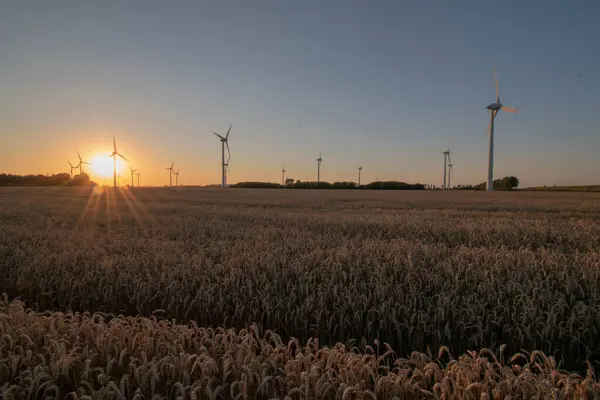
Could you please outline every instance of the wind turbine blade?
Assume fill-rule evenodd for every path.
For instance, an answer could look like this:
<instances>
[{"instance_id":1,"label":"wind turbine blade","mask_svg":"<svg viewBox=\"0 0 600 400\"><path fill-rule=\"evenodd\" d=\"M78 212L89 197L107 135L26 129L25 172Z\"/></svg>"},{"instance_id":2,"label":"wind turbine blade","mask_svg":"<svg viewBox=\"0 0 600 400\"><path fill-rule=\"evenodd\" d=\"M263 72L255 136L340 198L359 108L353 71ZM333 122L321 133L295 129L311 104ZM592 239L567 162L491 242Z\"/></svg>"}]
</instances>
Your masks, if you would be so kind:
<instances>
[{"instance_id":1,"label":"wind turbine blade","mask_svg":"<svg viewBox=\"0 0 600 400\"><path fill-rule=\"evenodd\" d=\"M228 157L227 164L228 164L231 158L230 149L228 143L229 142L225 142L227 149L228 153Z\"/></svg>"},{"instance_id":2,"label":"wind turbine blade","mask_svg":"<svg viewBox=\"0 0 600 400\"><path fill-rule=\"evenodd\" d=\"M125 161L130 162L128 159L119 153L117 153L120 157L124 159Z\"/></svg>"},{"instance_id":3,"label":"wind turbine blade","mask_svg":"<svg viewBox=\"0 0 600 400\"><path fill-rule=\"evenodd\" d=\"M498 84L497 73L495 69L494 70L495 85L496 93L496 100L498 103L499 99L499 89Z\"/></svg>"},{"instance_id":4,"label":"wind turbine blade","mask_svg":"<svg viewBox=\"0 0 600 400\"><path fill-rule=\"evenodd\" d=\"M115 154L117 151L116 144L116 140L114 136L113 135L113 140L114 150Z\"/></svg>"},{"instance_id":5,"label":"wind turbine blade","mask_svg":"<svg viewBox=\"0 0 600 400\"><path fill-rule=\"evenodd\" d=\"M214 132L212 133L221 139L225 139L225 138L218 134L219 133Z\"/></svg>"},{"instance_id":6,"label":"wind turbine blade","mask_svg":"<svg viewBox=\"0 0 600 400\"><path fill-rule=\"evenodd\" d=\"M90 163L83 161L81 161L81 164L92 165Z\"/></svg>"},{"instance_id":7,"label":"wind turbine blade","mask_svg":"<svg viewBox=\"0 0 600 400\"><path fill-rule=\"evenodd\" d=\"M488 124L488 128L486 130L486 137L490 137L489 136L491 129L491 122ZM491 112L493 112L492 110Z\"/></svg>"},{"instance_id":8,"label":"wind turbine blade","mask_svg":"<svg viewBox=\"0 0 600 400\"><path fill-rule=\"evenodd\" d=\"M70 166L71 167L73 168L73 166L69 160L68 163Z\"/></svg>"},{"instance_id":9,"label":"wind turbine blade","mask_svg":"<svg viewBox=\"0 0 600 400\"><path fill-rule=\"evenodd\" d=\"M228 139L228 137L230 133L232 126L231 124L227 132L225 139Z\"/></svg>"},{"instance_id":10,"label":"wind turbine blade","mask_svg":"<svg viewBox=\"0 0 600 400\"><path fill-rule=\"evenodd\" d=\"M174 161L173 161L170 167L170 169L173 169L174 165Z\"/></svg>"},{"instance_id":11,"label":"wind turbine blade","mask_svg":"<svg viewBox=\"0 0 600 400\"><path fill-rule=\"evenodd\" d=\"M504 106L502 106L501 110L506 112L517 113L520 111L518 109Z\"/></svg>"},{"instance_id":12,"label":"wind turbine blade","mask_svg":"<svg viewBox=\"0 0 600 400\"><path fill-rule=\"evenodd\" d=\"M80 161L82 161L82 159L79 152L77 150L77 154Z\"/></svg>"}]
</instances>

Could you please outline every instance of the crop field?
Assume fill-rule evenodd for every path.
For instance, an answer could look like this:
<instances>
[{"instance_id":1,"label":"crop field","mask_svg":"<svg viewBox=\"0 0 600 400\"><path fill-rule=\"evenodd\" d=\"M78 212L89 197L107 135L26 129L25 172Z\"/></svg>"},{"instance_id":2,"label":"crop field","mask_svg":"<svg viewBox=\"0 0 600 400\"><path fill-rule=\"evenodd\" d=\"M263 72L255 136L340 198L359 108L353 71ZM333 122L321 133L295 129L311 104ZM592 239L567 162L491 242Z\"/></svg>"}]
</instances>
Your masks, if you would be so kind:
<instances>
[{"instance_id":1,"label":"crop field","mask_svg":"<svg viewBox=\"0 0 600 400\"><path fill-rule=\"evenodd\" d=\"M600 398L600 384L594 373L600 363L600 193L511 192L505 193L406 191L227 190L183 188L174 189L0 188L0 363L0 398L139 399L394 399Z\"/></svg>"}]
</instances>

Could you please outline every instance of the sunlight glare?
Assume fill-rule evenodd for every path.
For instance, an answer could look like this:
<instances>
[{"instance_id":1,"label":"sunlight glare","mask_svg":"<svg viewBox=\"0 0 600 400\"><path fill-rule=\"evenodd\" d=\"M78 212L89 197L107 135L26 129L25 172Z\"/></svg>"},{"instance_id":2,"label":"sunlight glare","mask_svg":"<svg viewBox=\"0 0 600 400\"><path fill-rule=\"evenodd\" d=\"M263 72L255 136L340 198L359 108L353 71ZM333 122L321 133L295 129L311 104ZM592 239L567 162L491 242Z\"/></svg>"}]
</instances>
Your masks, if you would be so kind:
<instances>
[{"instance_id":1,"label":"sunlight glare","mask_svg":"<svg viewBox=\"0 0 600 400\"><path fill-rule=\"evenodd\" d=\"M102 156L97 156L93 158L91 163L93 171L100 177L108 178L113 176L113 159ZM117 175L123 170L124 166L123 162L118 158L116 164Z\"/></svg>"}]
</instances>

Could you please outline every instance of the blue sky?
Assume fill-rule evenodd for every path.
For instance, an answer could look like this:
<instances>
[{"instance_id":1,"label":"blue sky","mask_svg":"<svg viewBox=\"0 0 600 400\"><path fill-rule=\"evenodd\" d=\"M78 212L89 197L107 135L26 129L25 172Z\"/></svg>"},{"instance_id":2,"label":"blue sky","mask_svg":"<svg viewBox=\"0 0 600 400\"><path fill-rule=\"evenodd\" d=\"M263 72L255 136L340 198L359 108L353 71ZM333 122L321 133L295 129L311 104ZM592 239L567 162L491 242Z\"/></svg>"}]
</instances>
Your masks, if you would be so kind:
<instances>
[{"instance_id":1,"label":"blue sky","mask_svg":"<svg viewBox=\"0 0 600 400\"><path fill-rule=\"evenodd\" d=\"M363 164L363 182L377 179L442 184L443 150L450 148L454 169L453 184L476 184L487 179L487 141L485 133L489 117L485 106L494 100L493 68L497 68L502 103L521 107L518 115L504 113L496 119L495 177L514 175L520 178L522 186L600 183L600 131L594 120L598 105L600 54L596 41L600 36L600 3L592 1L351 1L61 1L0 1L0 171L18 173L67 171L67 159L75 161L77 149L88 159L108 153L114 134L122 151L141 172L146 184L168 184L167 166L174 160L184 184L206 184L219 182L220 144L211 131L223 132L231 123L231 181L279 181L283 164L291 178L316 181L316 157L323 152L322 178L329 181L357 179L357 166Z\"/></svg>"}]
</instances>

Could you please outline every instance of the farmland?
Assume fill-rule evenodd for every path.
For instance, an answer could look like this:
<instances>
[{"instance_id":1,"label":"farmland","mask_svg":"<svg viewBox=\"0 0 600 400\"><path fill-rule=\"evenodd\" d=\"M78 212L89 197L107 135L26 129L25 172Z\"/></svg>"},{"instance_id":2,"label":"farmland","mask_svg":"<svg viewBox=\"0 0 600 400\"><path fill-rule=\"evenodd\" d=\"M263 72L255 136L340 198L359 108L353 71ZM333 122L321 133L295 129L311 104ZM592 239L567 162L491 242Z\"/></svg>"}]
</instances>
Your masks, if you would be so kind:
<instances>
[{"instance_id":1,"label":"farmland","mask_svg":"<svg viewBox=\"0 0 600 400\"><path fill-rule=\"evenodd\" d=\"M578 396L600 395L600 385L594 375L600 356L600 195L592 193L496 193L456 192L172 189L96 190L85 188L0 188L0 293L6 293L0 304L0 383L5 398L28 398L37 394L63 398L163 398L448 398Z\"/></svg>"}]
</instances>

